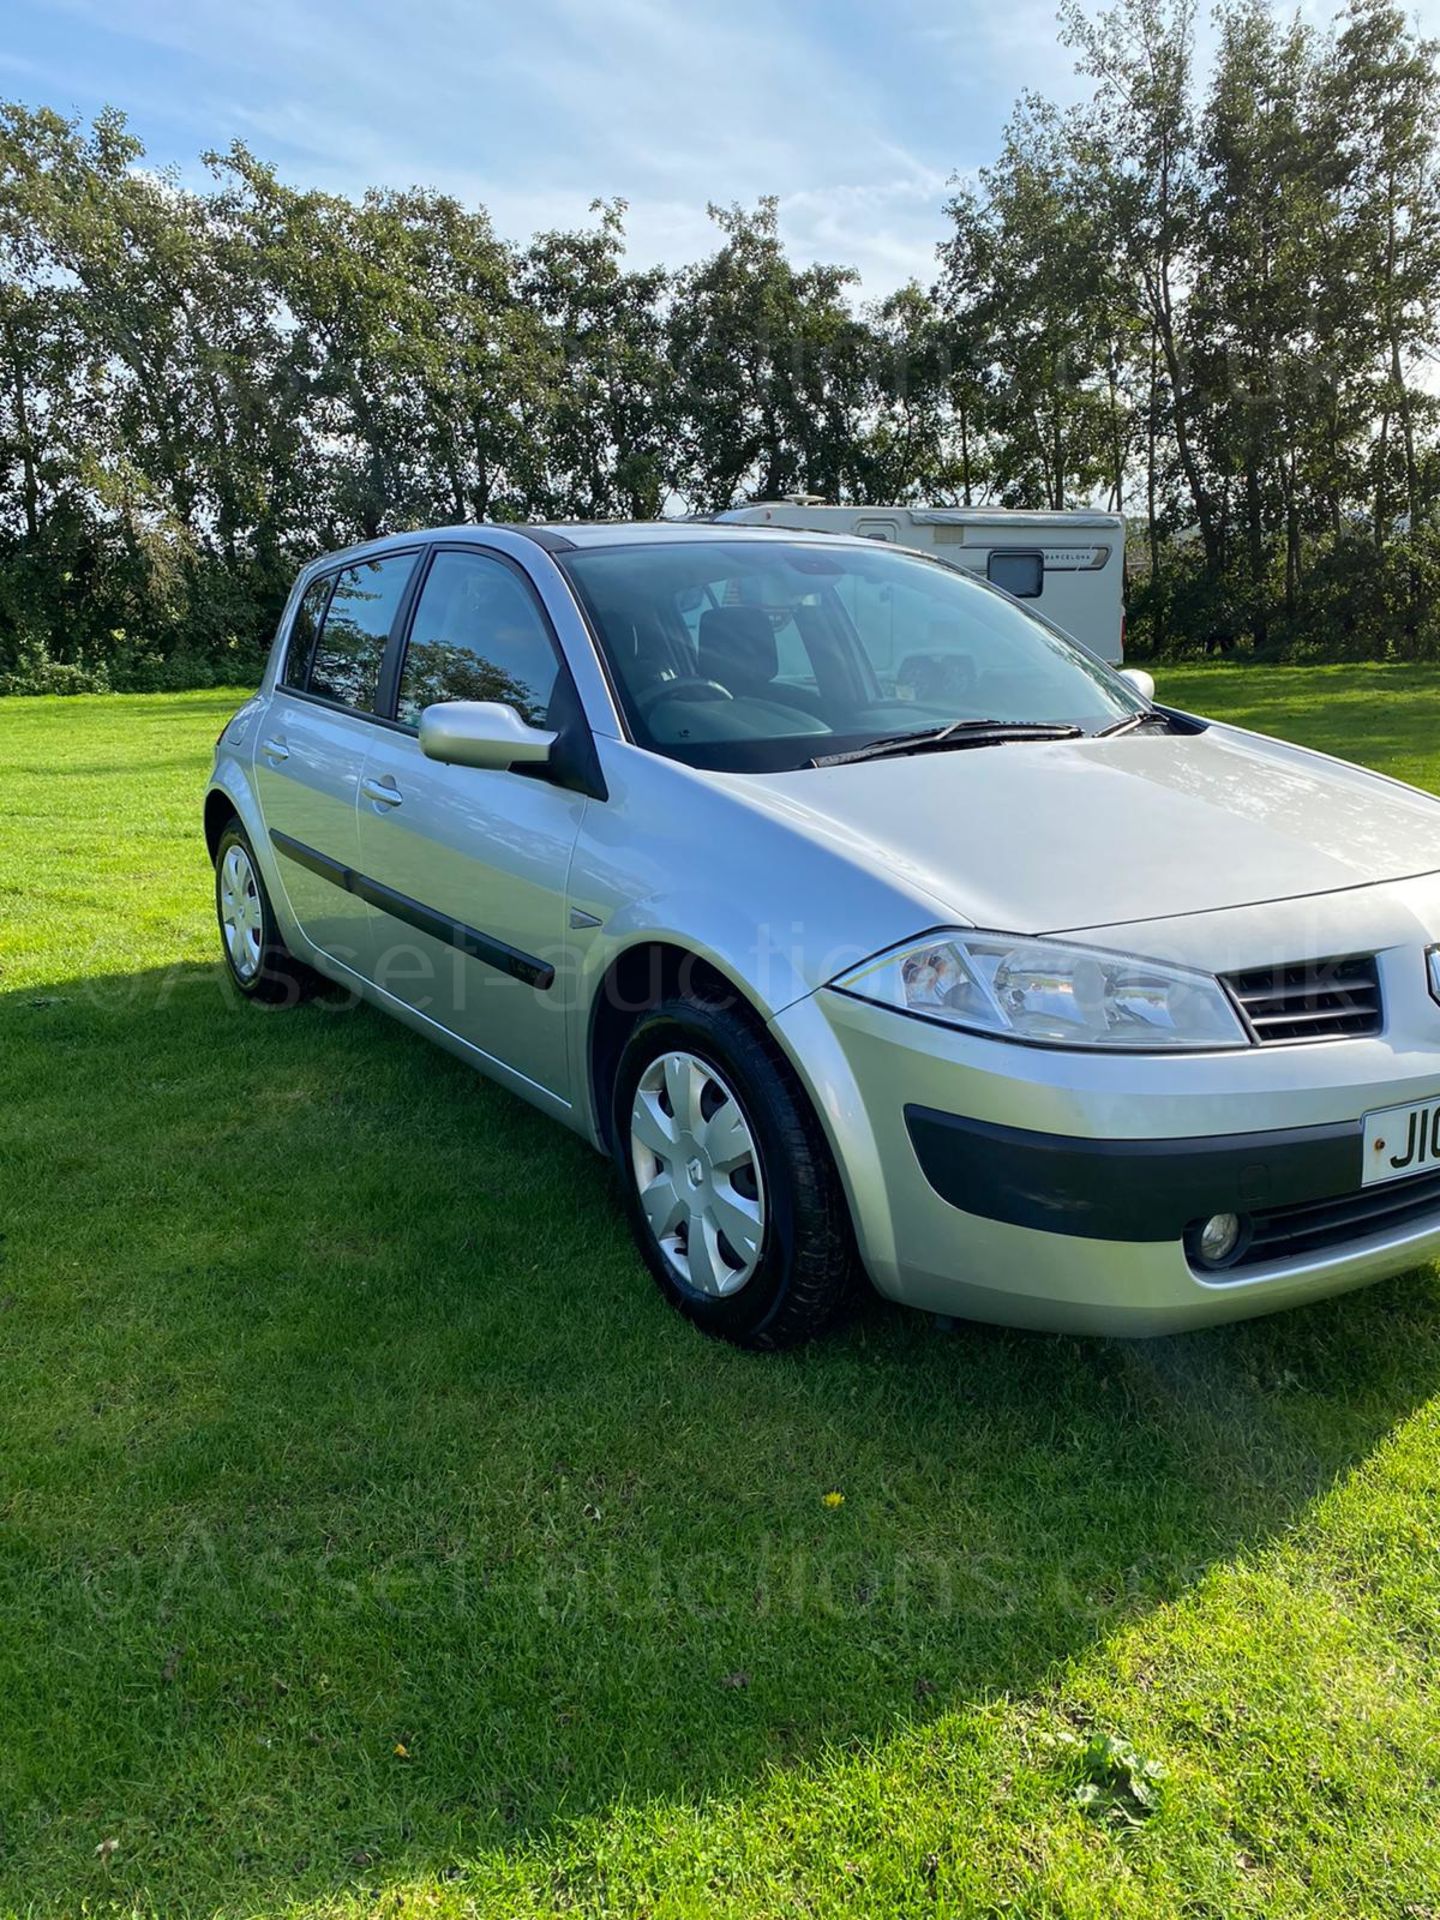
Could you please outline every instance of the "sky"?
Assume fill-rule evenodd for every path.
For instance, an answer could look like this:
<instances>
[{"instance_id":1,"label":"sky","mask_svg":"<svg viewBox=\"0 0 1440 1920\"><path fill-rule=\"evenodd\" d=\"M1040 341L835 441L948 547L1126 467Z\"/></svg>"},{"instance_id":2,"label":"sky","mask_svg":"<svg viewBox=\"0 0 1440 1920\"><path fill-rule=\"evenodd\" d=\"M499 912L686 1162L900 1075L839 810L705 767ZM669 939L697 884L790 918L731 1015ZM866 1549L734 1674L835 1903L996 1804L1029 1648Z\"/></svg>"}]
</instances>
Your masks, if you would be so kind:
<instances>
[{"instance_id":1,"label":"sky","mask_svg":"<svg viewBox=\"0 0 1440 1920\"><path fill-rule=\"evenodd\" d=\"M930 281L950 181L972 175L994 152L1016 97L1029 87L1065 104L1083 94L1070 54L1058 44L1052 0L991 0L981 8L934 0L727 0L722 8L687 0L472 0L47 0L5 0L0 49L0 95L89 117L108 104L123 109L154 164L201 182L200 152L241 139L293 184L354 193L368 185L436 187L488 208L498 233L518 242L537 230L584 223L594 198L625 198L631 259L677 266L713 249L707 202L752 204L764 193L779 196L781 233L793 258L856 266L865 296L880 296L912 276ZM1440 33L1440 0L1412 8L1427 31ZM1318 23L1332 15L1326 0L1304 0L1300 11Z\"/></svg>"}]
</instances>

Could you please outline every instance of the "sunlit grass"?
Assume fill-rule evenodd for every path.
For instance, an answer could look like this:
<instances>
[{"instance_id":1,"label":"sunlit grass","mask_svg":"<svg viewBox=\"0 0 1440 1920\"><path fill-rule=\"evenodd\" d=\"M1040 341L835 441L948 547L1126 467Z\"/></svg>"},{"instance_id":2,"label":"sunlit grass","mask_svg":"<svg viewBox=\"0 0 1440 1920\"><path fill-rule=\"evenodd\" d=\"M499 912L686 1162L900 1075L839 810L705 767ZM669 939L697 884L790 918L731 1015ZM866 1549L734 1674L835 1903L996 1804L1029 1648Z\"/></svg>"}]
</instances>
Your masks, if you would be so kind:
<instances>
[{"instance_id":1,"label":"sunlit grass","mask_svg":"<svg viewBox=\"0 0 1440 1920\"><path fill-rule=\"evenodd\" d=\"M1440 1291L1426 1274L1268 1322L1142 1346L932 1327L877 1303L845 1333L795 1357L751 1358L705 1342L661 1306L625 1238L604 1165L573 1139L383 1018L322 1002L282 1016L233 1005L216 968L198 805L211 740L234 700L213 694L0 705L0 1700L0 1909L22 1913L398 1913L1396 1915L1440 1912ZM1440 788L1440 673L1389 669L1163 671L1162 697L1276 730ZM1084 1750L1098 1729L1164 1768L1148 1812Z\"/></svg>"}]
</instances>

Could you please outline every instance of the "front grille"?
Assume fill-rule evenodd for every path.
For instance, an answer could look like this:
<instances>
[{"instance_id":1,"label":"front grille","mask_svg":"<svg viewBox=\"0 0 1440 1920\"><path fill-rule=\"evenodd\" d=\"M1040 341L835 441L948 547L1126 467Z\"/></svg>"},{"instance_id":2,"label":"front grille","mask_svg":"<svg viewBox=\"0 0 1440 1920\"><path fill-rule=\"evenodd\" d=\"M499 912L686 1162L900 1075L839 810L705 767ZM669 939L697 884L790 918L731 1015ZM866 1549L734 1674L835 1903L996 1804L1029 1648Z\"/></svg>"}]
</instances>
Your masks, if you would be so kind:
<instances>
[{"instance_id":1,"label":"front grille","mask_svg":"<svg viewBox=\"0 0 1440 1920\"><path fill-rule=\"evenodd\" d=\"M1259 1044L1273 1044L1374 1035L1382 1029L1382 1012L1377 963L1372 955L1258 968L1221 977Z\"/></svg>"},{"instance_id":2,"label":"front grille","mask_svg":"<svg viewBox=\"0 0 1440 1920\"><path fill-rule=\"evenodd\" d=\"M1330 1199L1257 1212L1251 1216L1251 1233L1239 1257L1229 1267L1204 1275L1208 1279L1218 1279L1252 1266L1291 1259L1380 1233L1395 1231L1433 1215L1440 1225L1440 1174L1438 1170Z\"/></svg>"}]
</instances>

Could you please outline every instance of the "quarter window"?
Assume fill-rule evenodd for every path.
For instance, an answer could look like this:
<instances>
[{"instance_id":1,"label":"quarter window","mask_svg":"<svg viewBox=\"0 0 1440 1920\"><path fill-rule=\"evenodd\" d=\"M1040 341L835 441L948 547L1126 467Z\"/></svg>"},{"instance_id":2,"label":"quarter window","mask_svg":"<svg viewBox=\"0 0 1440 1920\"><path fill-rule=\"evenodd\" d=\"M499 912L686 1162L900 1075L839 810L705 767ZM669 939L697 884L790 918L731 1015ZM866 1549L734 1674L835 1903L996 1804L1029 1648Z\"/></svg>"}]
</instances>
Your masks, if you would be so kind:
<instances>
[{"instance_id":1,"label":"quarter window","mask_svg":"<svg viewBox=\"0 0 1440 1920\"><path fill-rule=\"evenodd\" d=\"M415 560L413 553L386 556L352 566L338 576L316 647L309 682L309 692L363 712L373 710L386 643Z\"/></svg>"},{"instance_id":2,"label":"quarter window","mask_svg":"<svg viewBox=\"0 0 1440 1920\"><path fill-rule=\"evenodd\" d=\"M1037 598L1042 596L1044 581L1044 557L1042 553L1031 551L991 551L986 573L990 582L1016 598Z\"/></svg>"},{"instance_id":3,"label":"quarter window","mask_svg":"<svg viewBox=\"0 0 1440 1920\"><path fill-rule=\"evenodd\" d=\"M292 623L287 649L282 685L303 690L307 681L315 639L333 583L332 577L327 575L313 582L303 596Z\"/></svg>"},{"instance_id":4,"label":"quarter window","mask_svg":"<svg viewBox=\"0 0 1440 1920\"><path fill-rule=\"evenodd\" d=\"M425 706L454 699L509 703L530 725L545 726L560 666L545 619L528 589L509 566L483 554L441 550L432 562L414 617L400 685L398 719L414 726Z\"/></svg>"}]
</instances>

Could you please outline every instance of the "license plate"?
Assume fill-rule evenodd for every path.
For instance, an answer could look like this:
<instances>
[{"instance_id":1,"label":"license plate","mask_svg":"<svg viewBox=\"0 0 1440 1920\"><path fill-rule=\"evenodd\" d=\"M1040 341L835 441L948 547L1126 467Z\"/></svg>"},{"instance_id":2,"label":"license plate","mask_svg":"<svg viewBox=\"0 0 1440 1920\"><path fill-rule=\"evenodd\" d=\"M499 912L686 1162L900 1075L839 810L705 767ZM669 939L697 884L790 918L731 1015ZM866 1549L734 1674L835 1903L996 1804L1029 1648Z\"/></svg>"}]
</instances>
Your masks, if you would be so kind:
<instances>
[{"instance_id":1,"label":"license plate","mask_svg":"<svg viewBox=\"0 0 1440 1920\"><path fill-rule=\"evenodd\" d=\"M1440 1168L1440 1099L1415 1105L1395 1107L1370 1113L1364 1119L1364 1159L1362 1185L1369 1186Z\"/></svg>"}]
</instances>

